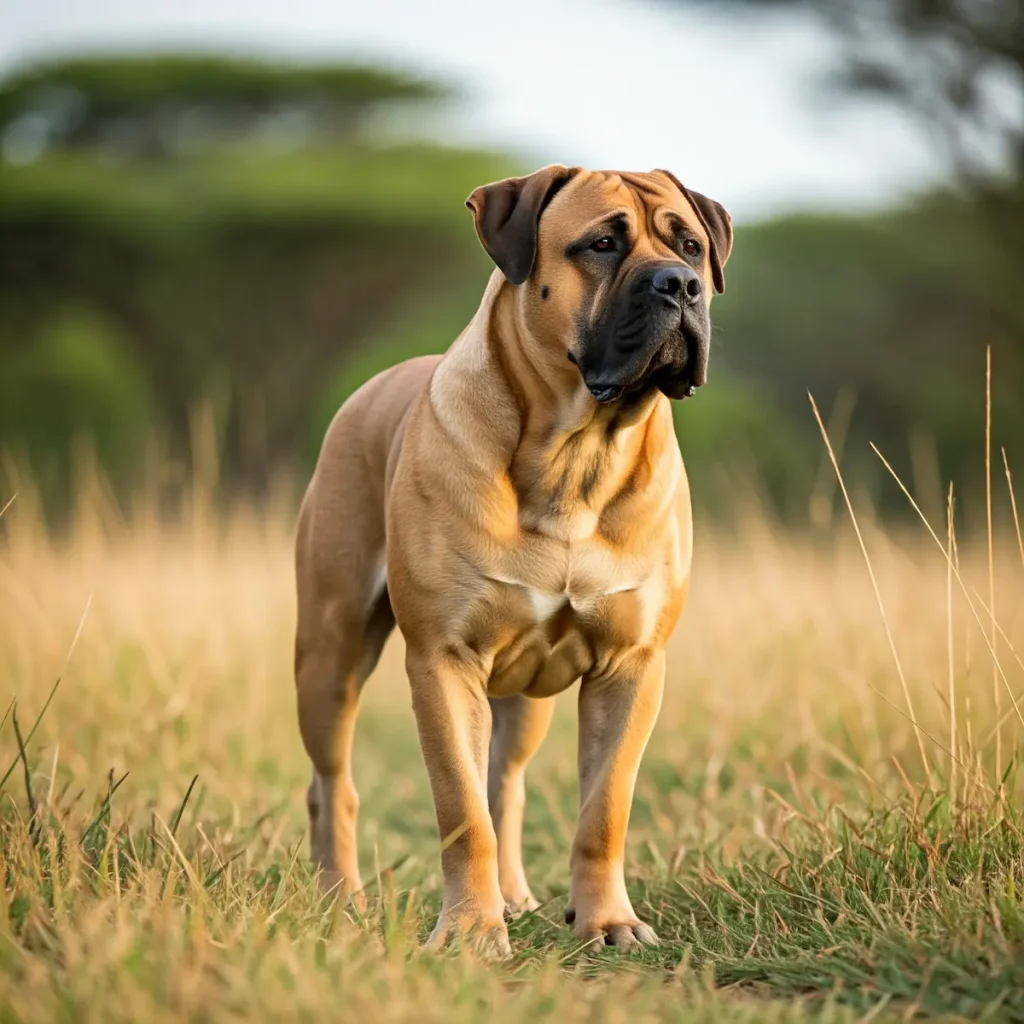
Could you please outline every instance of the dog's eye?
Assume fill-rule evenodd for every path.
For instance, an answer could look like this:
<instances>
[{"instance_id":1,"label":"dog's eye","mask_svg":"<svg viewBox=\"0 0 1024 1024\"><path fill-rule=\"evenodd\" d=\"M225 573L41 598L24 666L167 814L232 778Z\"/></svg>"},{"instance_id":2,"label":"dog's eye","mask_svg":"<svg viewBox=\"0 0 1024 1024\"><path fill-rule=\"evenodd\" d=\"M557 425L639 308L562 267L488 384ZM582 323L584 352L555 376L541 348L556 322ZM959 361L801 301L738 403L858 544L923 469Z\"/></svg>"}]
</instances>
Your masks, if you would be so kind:
<instances>
[{"instance_id":1,"label":"dog's eye","mask_svg":"<svg viewBox=\"0 0 1024 1024\"><path fill-rule=\"evenodd\" d=\"M699 256L701 252L701 247L700 243L693 239L686 239L682 244L683 251L687 256L694 257Z\"/></svg>"},{"instance_id":2,"label":"dog's eye","mask_svg":"<svg viewBox=\"0 0 1024 1024\"><path fill-rule=\"evenodd\" d=\"M604 253L613 251L616 247L616 240L611 236L604 236L597 239L590 244L589 248L595 252Z\"/></svg>"}]
</instances>

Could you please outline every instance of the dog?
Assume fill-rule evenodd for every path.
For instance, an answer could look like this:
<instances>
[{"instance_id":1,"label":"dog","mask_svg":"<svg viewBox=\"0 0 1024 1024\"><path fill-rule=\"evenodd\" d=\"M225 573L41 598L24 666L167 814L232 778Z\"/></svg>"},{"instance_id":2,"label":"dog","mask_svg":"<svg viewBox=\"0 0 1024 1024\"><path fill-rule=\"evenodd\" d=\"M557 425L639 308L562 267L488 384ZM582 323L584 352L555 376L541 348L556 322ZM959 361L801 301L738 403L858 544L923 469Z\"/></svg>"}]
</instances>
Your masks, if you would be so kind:
<instances>
[{"instance_id":1,"label":"dog","mask_svg":"<svg viewBox=\"0 0 1024 1024\"><path fill-rule=\"evenodd\" d=\"M659 941L632 908L624 880L625 837L639 764L659 710L665 677L665 645L683 607L689 586L693 537L689 486L673 427L670 399L684 399L706 382L711 332L709 306L713 290L721 292L733 238L732 220L721 204L687 188L671 172L598 172L552 164L532 174L481 186L466 201L482 246L496 265L475 316L444 355L413 358L376 375L343 403L328 430L299 515L296 561L298 607L295 664L300 732L313 769L308 801L312 858L325 888L358 895L361 889L356 840L358 797L352 778L353 733L361 690L396 622L404 638L412 701L442 842L443 905L428 946L465 938L502 956L510 951L505 916L537 907L524 872L521 850L525 768L549 728L555 696L579 680L579 803L566 917L579 939L629 948Z\"/></svg>"}]
</instances>

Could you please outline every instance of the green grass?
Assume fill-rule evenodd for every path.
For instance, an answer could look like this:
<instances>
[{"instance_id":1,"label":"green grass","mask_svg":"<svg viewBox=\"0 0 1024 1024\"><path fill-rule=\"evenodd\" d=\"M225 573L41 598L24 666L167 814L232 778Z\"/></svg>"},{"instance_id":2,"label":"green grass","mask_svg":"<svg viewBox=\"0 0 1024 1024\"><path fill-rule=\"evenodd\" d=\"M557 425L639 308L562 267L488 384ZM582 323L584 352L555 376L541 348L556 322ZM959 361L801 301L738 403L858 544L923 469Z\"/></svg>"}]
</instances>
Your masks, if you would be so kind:
<instances>
[{"instance_id":1,"label":"green grass","mask_svg":"<svg viewBox=\"0 0 1024 1024\"><path fill-rule=\"evenodd\" d=\"M874 1009L1024 1020L1024 918L1018 898L1024 870L1019 822L999 811L954 817L942 797L917 807L909 796L870 810L850 791L847 811L810 806L802 811L774 798L772 840L763 847L728 854L721 840L700 839L672 850L654 823L634 830L631 895L638 912L660 932L662 946L627 956L610 949L582 949L560 921L564 903L565 813L573 795L568 777L558 778L550 794L559 808L537 808L530 816L529 862L548 902L510 926L515 959L499 968L418 952L439 906L436 851L427 792L411 757L414 735L408 727L390 731L390 744L361 747L374 772L385 777L364 805L380 859L365 917L317 895L300 840L301 823L294 808L271 807L247 821L206 809L202 781L171 815L152 816L165 793L152 792L135 808L117 792L86 809L70 790L31 824L8 803L3 822L6 880L6 918L0 966L9 986L0 1006L15 1020L74 1019L136 1020L175 1014L198 1020L232 1016L232 1005L273 1018L337 999L352 1019L378 1013L381 1002L411 1020L472 1019L476 1013L614 1020L641 1007L663 1020L845 1020ZM652 817L651 795L639 802L637 818ZM667 770L666 761L653 760L647 775ZM606 1000L624 1001L619 1010L603 1006Z\"/></svg>"},{"instance_id":2,"label":"green grass","mask_svg":"<svg viewBox=\"0 0 1024 1024\"><path fill-rule=\"evenodd\" d=\"M84 495L69 535L50 537L25 488L5 515L0 561L0 672L12 685L0 734L1 811L0 1021L276 1020L501 1021L850 1021L864 1019L1024 1020L1024 847L1017 772L1021 730L1003 687L997 708L986 644L966 600L956 592L947 618L945 561L931 544L863 527L916 720L924 732L925 768L862 560L843 528L824 547L778 532L762 518L729 536L701 527L692 603L672 644L666 703L639 777L628 846L627 877L635 907L663 939L659 947L632 954L581 946L562 922L576 794L574 693L562 696L552 731L529 773L525 852L528 875L543 907L511 923L512 960L491 966L457 951L439 956L420 951L441 901L438 841L397 641L366 689L356 748L362 862L370 900L365 915L320 894L308 867L303 798L308 769L297 732L289 664L293 620L289 512L218 521L204 501L194 500L182 529L164 528L144 507L119 525L101 489ZM1013 538L997 547L998 651L1013 694L1021 690L1022 566ZM973 602L987 586L985 553L964 543L959 564ZM948 721L950 638L956 723ZM1001 717L1001 764L996 765L993 726Z\"/></svg>"}]
</instances>

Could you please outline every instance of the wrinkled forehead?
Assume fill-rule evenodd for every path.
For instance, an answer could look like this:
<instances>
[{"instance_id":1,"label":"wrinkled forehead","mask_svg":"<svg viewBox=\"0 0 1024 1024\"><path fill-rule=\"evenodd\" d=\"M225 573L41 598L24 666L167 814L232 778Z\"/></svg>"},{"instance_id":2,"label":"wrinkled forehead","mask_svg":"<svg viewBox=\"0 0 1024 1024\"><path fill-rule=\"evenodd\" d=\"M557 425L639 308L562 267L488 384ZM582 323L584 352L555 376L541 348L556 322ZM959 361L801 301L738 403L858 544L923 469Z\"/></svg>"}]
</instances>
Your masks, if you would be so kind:
<instances>
[{"instance_id":1,"label":"wrinkled forehead","mask_svg":"<svg viewBox=\"0 0 1024 1024\"><path fill-rule=\"evenodd\" d=\"M624 216L634 231L640 234L669 233L675 222L680 222L706 241L706 233L698 215L672 179L662 172L580 171L555 196L541 218L541 234L557 238L572 238L606 220Z\"/></svg>"}]
</instances>

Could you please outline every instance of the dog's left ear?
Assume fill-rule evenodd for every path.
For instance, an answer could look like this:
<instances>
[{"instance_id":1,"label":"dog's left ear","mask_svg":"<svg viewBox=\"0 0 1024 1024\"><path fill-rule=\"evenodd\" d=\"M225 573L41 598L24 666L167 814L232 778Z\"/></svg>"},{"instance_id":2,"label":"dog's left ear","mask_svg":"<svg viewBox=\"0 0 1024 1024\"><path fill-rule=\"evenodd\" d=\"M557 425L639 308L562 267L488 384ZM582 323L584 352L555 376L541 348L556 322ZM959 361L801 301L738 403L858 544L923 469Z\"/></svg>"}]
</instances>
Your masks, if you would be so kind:
<instances>
[{"instance_id":1,"label":"dog's left ear","mask_svg":"<svg viewBox=\"0 0 1024 1024\"><path fill-rule=\"evenodd\" d=\"M555 195L579 170L561 165L549 165L526 177L510 178L479 187L466 199L466 206L472 211L476 230L482 246L511 284L520 285L529 278L536 256L538 225L542 212Z\"/></svg>"},{"instance_id":2,"label":"dog's left ear","mask_svg":"<svg viewBox=\"0 0 1024 1024\"><path fill-rule=\"evenodd\" d=\"M709 237L710 243L710 256L714 288L719 293L725 292L725 284L723 268L731 252L733 241L733 229L731 216L721 204L698 192L688 189L674 174L665 170L661 170L682 192L696 212Z\"/></svg>"}]
</instances>

